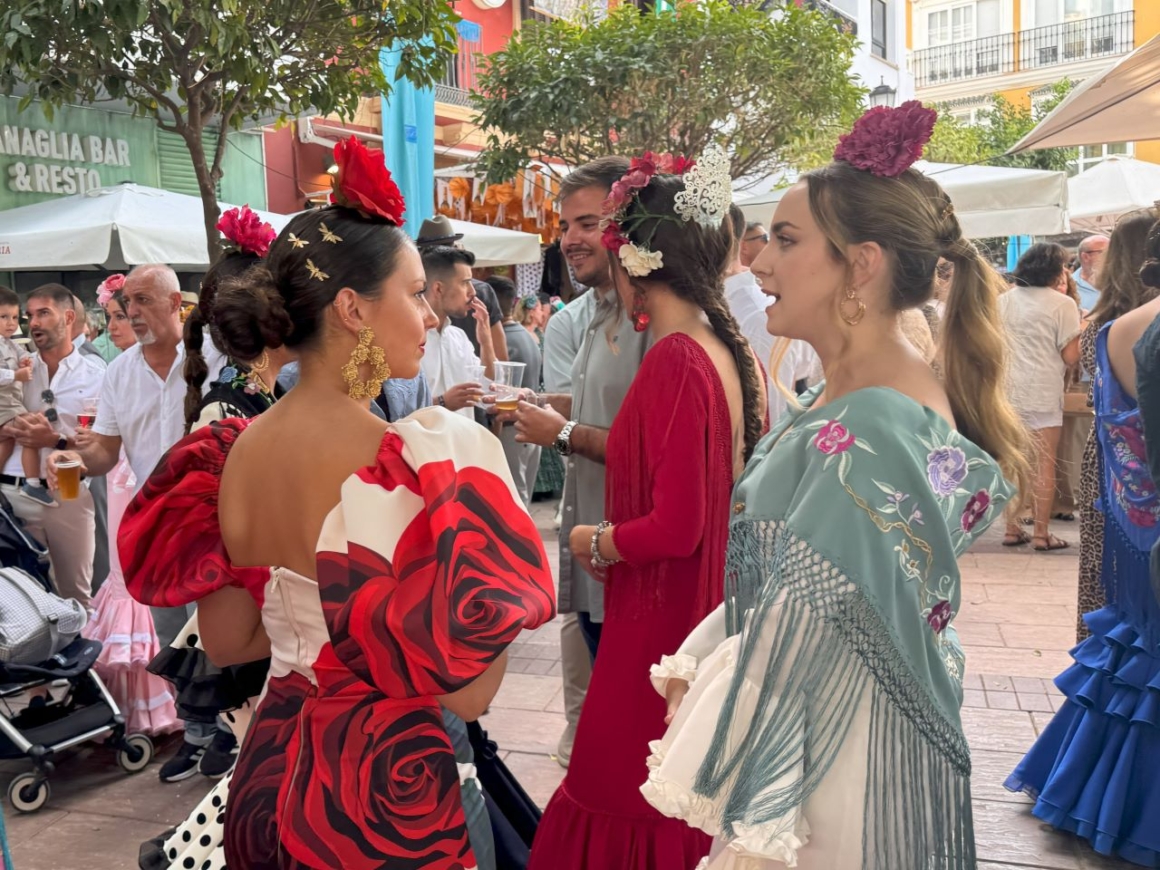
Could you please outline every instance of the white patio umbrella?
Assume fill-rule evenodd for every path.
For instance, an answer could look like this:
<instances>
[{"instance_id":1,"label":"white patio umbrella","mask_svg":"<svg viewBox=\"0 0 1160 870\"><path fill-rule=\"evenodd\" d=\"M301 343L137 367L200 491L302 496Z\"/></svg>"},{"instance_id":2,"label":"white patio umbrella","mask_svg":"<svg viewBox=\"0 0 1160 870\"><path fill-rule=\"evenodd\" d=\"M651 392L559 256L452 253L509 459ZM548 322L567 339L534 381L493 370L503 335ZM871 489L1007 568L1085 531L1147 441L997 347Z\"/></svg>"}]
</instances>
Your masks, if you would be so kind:
<instances>
[{"instance_id":1,"label":"white patio umbrella","mask_svg":"<svg viewBox=\"0 0 1160 870\"><path fill-rule=\"evenodd\" d=\"M1012 154L1023 150L1090 145L1112 142L1160 139L1160 36L1156 36L1100 74L1090 77L1074 90L1028 134L1010 150Z\"/></svg>"},{"instance_id":2,"label":"white patio umbrella","mask_svg":"<svg viewBox=\"0 0 1160 870\"><path fill-rule=\"evenodd\" d=\"M1049 235L1069 232L1067 173L1026 169L932 163L920 161L914 167L938 181L950 197L965 235L971 238L982 238L1015 235ZM749 220L769 223L786 187L736 201Z\"/></svg>"},{"instance_id":3,"label":"white patio umbrella","mask_svg":"<svg viewBox=\"0 0 1160 870\"><path fill-rule=\"evenodd\" d=\"M1141 209L1153 207L1160 198L1160 165L1149 163L1126 157L1112 156L1068 181L1071 226L1073 230L1094 231L1110 231L1120 216Z\"/></svg>"},{"instance_id":4,"label":"white patio umbrella","mask_svg":"<svg viewBox=\"0 0 1160 870\"><path fill-rule=\"evenodd\" d=\"M485 267L522 264L539 262L541 255L541 241L538 235L452 219L450 223L455 234L463 234L463 239L457 242L476 256L476 267ZM279 233L294 215L267 215L274 227Z\"/></svg>"},{"instance_id":5,"label":"white patio umbrella","mask_svg":"<svg viewBox=\"0 0 1160 870\"><path fill-rule=\"evenodd\" d=\"M182 271L201 271L209 266L201 199L129 182L0 212L0 270L48 270L100 268L118 270L144 263L167 263ZM257 212L265 220L272 222L286 216ZM227 203L219 203L223 210L233 207Z\"/></svg>"}]
</instances>

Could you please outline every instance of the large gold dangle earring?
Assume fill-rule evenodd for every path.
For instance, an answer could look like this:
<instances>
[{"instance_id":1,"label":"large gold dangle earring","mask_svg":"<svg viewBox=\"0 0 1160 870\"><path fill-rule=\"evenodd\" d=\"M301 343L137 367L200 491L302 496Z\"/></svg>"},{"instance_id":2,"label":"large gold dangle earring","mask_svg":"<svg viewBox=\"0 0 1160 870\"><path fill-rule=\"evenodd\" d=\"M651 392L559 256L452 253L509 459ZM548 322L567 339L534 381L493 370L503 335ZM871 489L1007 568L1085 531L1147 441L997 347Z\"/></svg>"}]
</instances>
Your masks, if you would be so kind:
<instances>
[{"instance_id":1,"label":"large gold dangle earring","mask_svg":"<svg viewBox=\"0 0 1160 870\"><path fill-rule=\"evenodd\" d=\"M844 297L839 305L839 313L844 322L851 326L857 326L862 320L866 311L865 304L858 295L858 288L852 283L847 286Z\"/></svg>"},{"instance_id":2,"label":"large gold dangle earring","mask_svg":"<svg viewBox=\"0 0 1160 870\"><path fill-rule=\"evenodd\" d=\"M384 382L390 377L390 366L386 363L383 349L373 344L374 334L370 328L365 326L359 329L358 343L347 363L342 368L342 375L347 385L348 393L351 398L357 400L375 399L382 391ZM359 369L364 363L371 366L371 377L365 381L361 380Z\"/></svg>"}]
</instances>

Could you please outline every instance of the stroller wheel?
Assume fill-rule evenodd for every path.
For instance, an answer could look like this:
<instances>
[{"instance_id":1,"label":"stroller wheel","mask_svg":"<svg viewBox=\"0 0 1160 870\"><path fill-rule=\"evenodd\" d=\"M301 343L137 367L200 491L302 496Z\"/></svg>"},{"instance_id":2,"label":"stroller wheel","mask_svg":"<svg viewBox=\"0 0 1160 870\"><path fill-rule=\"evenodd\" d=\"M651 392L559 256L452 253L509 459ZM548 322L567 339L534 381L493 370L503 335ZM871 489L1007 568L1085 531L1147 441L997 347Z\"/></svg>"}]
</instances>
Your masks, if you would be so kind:
<instances>
[{"instance_id":1,"label":"stroller wheel","mask_svg":"<svg viewBox=\"0 0 1160 870\"><path fill-rule=\"evenodd\" d=\"M151 740L147 735L139 733L126 736L117 755L118 764L128 773L136 773L148 766L154 755L154 748Z\"/></svg>"},{"instance_id":2,"label":"stroller wheel","mask_svg":"<svg viewBox=\"0 0 1160 870\"><path fill-rule=\"evenodd\" d=\"M8 791L9 801L16 810L23 813L33 813L38 811L46 804L50 797L50 785L47 780L39 779L37 774L29 772L17 776L10 784Z\"/></svg>"}]
</instances>

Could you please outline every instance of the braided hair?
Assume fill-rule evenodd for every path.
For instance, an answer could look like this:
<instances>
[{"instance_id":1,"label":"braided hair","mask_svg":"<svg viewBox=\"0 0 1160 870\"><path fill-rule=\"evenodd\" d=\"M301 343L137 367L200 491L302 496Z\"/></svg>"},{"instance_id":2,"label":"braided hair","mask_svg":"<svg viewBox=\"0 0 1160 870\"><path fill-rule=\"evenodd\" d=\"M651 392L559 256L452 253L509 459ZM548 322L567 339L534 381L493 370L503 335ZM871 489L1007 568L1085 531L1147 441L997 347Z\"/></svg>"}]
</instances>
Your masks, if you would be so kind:
<instances>
[{"instance_id":1,"label":"braided hair","mask_svg":"<svg viewBox=\"0 0 1160 870\"><path fill-rule=\"evenodd\" d=\"M214 322L214 304L219 285L227 279L238 277L262 260L255 254L234 250L223 254L211 267L202 280L198 303L190 313L184 325L185 360L183 374L188 386L184 406L187 434L196 422L201 410L204 386L209 374L208 367L203 351L205 333L207 329L216 347L222 349L222 342Z\"/></svg>"},{"instance_id":2,"label":"braided hair","mask_svg":"<svg viewBox=\"0 0 1160 870\"><path fill-rule=\"evenodd\" d=\"M745 457L748 461L766 426L763 412L765 390L750 346L730 312L725 299L723 274L732 260L735 241L730 218L726 215L718 226L709 228L695 222L684 222L675 215L675 196L685 188L683 178L673 175L656 175L628 207L629 212L638 208L653 216L634 223L627 235L632 242L662 253L663 265L649 274L648 279L666 283L674 294L695 304L704 312L714 333L731 353L740 379L743 401Z\"/></svg>"}]
</instances>

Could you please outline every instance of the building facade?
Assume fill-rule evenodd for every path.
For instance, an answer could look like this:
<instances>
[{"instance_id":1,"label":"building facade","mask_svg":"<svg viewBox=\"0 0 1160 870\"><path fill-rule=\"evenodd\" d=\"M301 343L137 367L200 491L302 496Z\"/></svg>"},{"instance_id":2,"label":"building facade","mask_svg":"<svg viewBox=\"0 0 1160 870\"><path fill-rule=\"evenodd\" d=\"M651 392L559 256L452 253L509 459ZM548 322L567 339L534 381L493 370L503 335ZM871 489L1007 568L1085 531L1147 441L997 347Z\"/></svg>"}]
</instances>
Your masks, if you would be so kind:
<instances>
[{"instance_id":1,"label":"building facade","mask_svg":"<svg viewBox=\"0 0 1160 870\"><path fill-rule=\"evenodd\" d=\"M1160 0L909 0L908 40L911 47L911 66L917 97L926 103L943 105L962 121L973 122L997 94L1017 105L1028 106L1050 94L1053 85L1066 78L1076 84L1105 69L1160 32ZM1160 142L1108 142L1082 147L1074 170L1082 172L1114 153L1160 163Z\"/></svg>"},{"instance_id":2,"label":"building facade","mask_svg":"<svg viewBox=\"0 0 1160 870\"><path fill-rule=\"evenodd\" d=\"M871 92L871 103L881 105L894 105L915 97L914 83L907 64L907 0L801 0L800 5L814 8L831 15L842 26L856 34L859 41L851 69L861 84Z\"/></svg>"}]
</instances>

